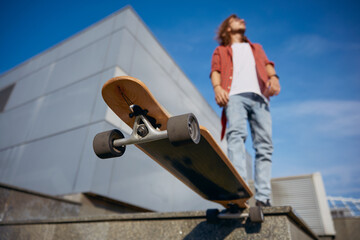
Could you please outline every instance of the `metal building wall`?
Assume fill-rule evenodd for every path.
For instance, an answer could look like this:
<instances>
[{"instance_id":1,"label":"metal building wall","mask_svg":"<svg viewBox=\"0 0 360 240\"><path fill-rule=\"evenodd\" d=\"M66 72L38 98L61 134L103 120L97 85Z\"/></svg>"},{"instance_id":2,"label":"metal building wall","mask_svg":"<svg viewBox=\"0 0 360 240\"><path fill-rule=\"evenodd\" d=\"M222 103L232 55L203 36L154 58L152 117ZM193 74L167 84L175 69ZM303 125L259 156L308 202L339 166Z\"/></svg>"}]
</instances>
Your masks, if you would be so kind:
<instances>
[{"instance_id":1,"label":"metal building wall","mask_svg":"<svg viewBox=\"0 0 360 240\"><path fill-rule=\"evenodd\" d=\"M324 186L320 172L308 175L290 177L278 178L272 179L272 200L274 206L284 206L288 205L293 207L297 213L317 235L326 236L331 236L335 235L335 230L327 200Z\"/></svg>"},{"instance_id":2,"label":"metal building wall","mask_svg":"<svg viewBox=\"0 0 360 240\"><path fill-rule=\"evenodd\" d=\"M211 131L215 139L219 139L219 120L217 116L191 82L166 52L131 7L126 7L83 31L5 73L0 76L0 91L12 84L16 84L4 109L0 114L0 182L49 194L56 195L90 191L108 196L141 207L159 211L180 211L200 209L217 206L202 199L135 147L129 146L125 155L121 159L99 160L94 154L92 148L92 139L96 133L116 127L120 128L127 134L130 130L108 109L101 96L101 87L107 79L120 75L130 75L138 78L146 84L160 103L171 113L175 115L192 111L198 118L199 122Z\"/></svg>"}]
</instances>

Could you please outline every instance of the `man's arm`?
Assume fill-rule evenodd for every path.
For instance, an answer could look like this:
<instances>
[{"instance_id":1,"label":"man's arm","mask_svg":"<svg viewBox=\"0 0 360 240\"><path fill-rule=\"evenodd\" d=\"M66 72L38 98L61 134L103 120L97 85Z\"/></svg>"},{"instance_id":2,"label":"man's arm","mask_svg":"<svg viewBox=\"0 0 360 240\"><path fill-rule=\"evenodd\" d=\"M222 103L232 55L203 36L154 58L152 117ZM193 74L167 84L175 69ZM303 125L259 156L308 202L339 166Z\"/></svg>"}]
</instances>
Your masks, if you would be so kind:
<instances>
[{"instance_id":1,"label":"man's arm","mask_svg":"<svg viewBox=\"0 0 360 240\"><path fill-rule=\"evenodd\" d=\"M268 80L266 84L265 96L268 97L274 96L279 94L281 89L279 81L279 78L277 77L275 69L273 65L271 64L267 64L266 66L266 70L268 74L269 78L269 82Z\"/></svg>"},{"instance_id":2,"label":"man's arm","mask_svg":"<svg viewBox=\"0 0 360 240\"><path fill-rule=\"evenodd\" d=\"M217 104L221 107L223 107L227 105L229 99L229 95L228 94L221 86L221 76L219 72L217 71L213 71L211 74L211 79L215 95L215 99Z\"/></svg>"}]
</instances>

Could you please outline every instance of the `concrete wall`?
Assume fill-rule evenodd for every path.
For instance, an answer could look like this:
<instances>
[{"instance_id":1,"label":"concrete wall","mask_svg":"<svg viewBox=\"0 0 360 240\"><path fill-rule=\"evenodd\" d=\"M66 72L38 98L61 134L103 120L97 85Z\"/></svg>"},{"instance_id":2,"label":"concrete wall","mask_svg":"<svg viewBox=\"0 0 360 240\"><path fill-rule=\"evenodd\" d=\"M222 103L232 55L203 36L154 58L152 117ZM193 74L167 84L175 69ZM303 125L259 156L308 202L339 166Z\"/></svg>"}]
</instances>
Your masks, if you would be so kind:
<instances>
[{"instance_id":1,"label":"concrete wall","mask_svg":"<svg viewBox=\"0 0 360 240\"><path fill-rule=\"evenodd\" d=\"M92 151L92 140L96 133L116 127L129 134L129 129L111 112L102 99L100 91L104 82L114 76L129 75L140 79L147 85L159 102L171 113L175 115L183 113L192 112L197 116L200 124L206 126L213 134L215 139L219 139L219 120L217 116L191 82L166 52L134 11L129 6L101 21L0 76L0 91L13 84L15 86L0 116L0 182L48 194L59 195L80 192L94 192L120 200L141 207L158 211L177 211L206 209L215 205L203 200L135 147L129 146L125 155L121 159L99 160Z\"/></svg>"},{"instance_id":2,"label":"concrete wall","mask_svg":"<svg viewBox=\"0 0 360 240\"><path fill-rule=\"evenodd\" d=\"M346 218L333 218L334 222L336 231L336 240L338 240L359 239L360 233L360 218L358 217L350 217Z\"/></svg>"}]
</instances>

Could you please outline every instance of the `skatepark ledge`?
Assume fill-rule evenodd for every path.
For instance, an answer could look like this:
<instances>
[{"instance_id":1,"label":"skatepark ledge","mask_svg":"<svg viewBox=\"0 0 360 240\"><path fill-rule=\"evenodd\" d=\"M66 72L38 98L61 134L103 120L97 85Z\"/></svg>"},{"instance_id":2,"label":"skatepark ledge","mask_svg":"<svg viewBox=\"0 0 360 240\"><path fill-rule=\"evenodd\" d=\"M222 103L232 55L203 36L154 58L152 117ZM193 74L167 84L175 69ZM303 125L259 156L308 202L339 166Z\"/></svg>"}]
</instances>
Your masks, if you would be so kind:
<instances>
[{"instance_id":1,"label":"skatepark ledge","mask_svg":"<svg viewBox=\"0 0 360 240\"><path fill-rule=\"evenodd\" d=\"M56 219L17 221L10 221L0 222L0 232L2 232L2 239L37 239L41 238L50 239L240 239L318 239L316 235L312 232L300 218L298 218L291 207L272 207L263 209L265 218L264 222L260 224L251 223L248 219L222 220L215 224L207 223L206 218L206 214L204 211L184 212L160 213L135 213L100 216L76 217L64 217Z\"/></svg>"}]
</instances>

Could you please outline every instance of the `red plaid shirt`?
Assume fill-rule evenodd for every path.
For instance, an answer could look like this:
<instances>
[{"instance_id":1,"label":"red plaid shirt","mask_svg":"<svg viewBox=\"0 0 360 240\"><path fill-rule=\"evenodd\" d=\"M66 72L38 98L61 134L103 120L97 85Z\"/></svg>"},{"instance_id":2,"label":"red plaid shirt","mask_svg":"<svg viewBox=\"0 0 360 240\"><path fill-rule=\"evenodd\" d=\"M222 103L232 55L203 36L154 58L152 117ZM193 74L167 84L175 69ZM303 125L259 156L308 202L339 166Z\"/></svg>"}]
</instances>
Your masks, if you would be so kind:
<instances>
[{"instance_id":1,"label":"red plaid shirt","mask_svg":"<svg viewBox=\"0 0 360 240\"><path fill-rule=\"evenodd\" d=\"M218 46L215 50L212 57L211 68L211 73L214 71L218 71L221 76L221 87L229 93L231 87L233 76L233 68L232 53L232 49L230 45L226 46ZM268 64L274 65L273 61L269 61L261 45L256 43L254 44L249 41L253 54L255 60L257 76L261 92L264 93L266 87L266 83L269 79L265 66ZM222 125L221 138L222 140L225 134L227 120L226 118L225 109L223 109L221 119Z\"/></svg>"}]
</instances>

